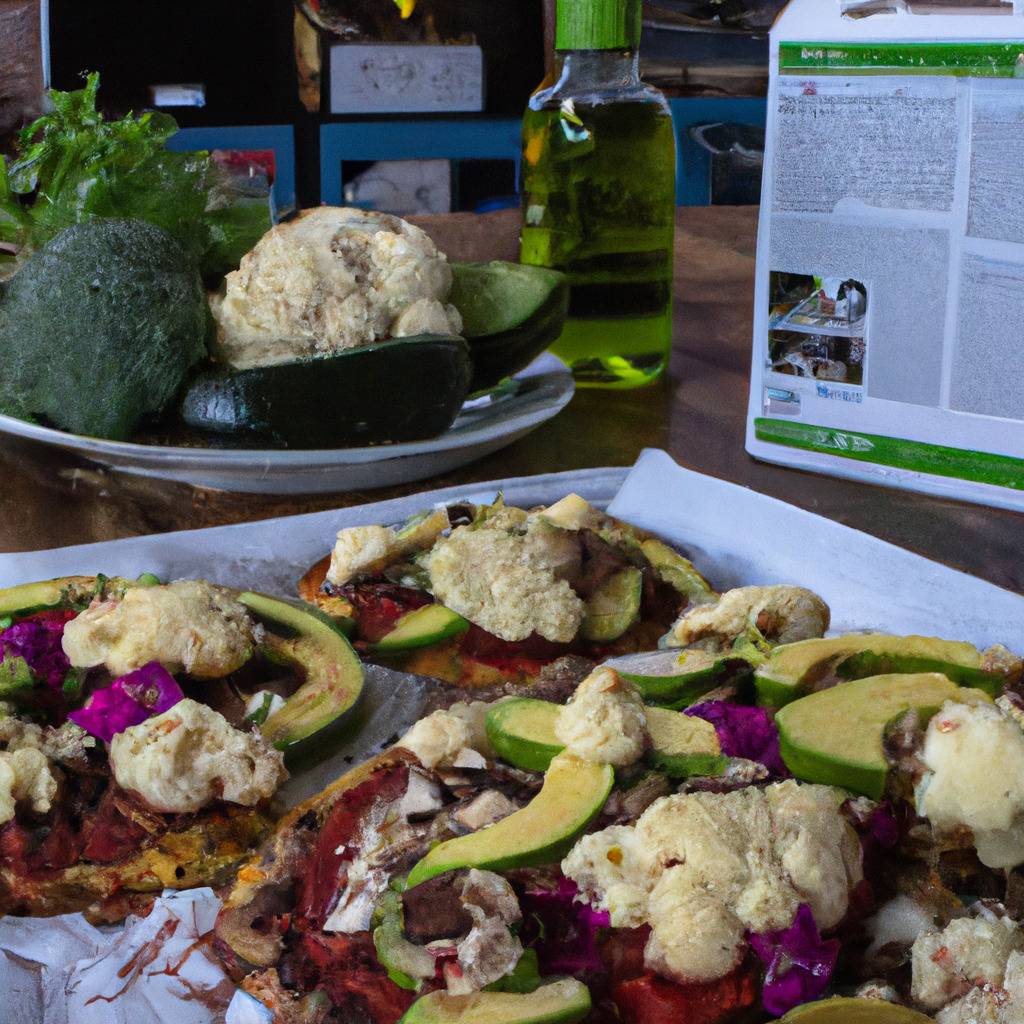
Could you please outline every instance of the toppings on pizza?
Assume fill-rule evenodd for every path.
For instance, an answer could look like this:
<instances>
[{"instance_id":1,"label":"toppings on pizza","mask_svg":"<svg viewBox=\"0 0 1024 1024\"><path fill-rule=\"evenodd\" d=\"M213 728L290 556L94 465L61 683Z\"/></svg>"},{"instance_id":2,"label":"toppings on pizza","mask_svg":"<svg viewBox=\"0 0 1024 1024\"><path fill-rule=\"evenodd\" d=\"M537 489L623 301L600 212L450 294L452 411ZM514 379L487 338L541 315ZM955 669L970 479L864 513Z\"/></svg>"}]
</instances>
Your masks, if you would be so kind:
<instances>
[{"instance_id":1,"label":"toppings on pizza","mask_svg":"<svg viewBox=\"0 0 1024 1024\"><path fill-rule=\"evenodd\" d=\"M247 662L254 652L256 627L245 606L236 600L229 591L205 582L184 580L164 585L128 588L122 595L100 597L64 627L63 648L73 667L88 668L103 665L112 675L123 675L156 660L171 672L185 672L198 678L220 678L233 672Z\"/></svg>"},{"instance_id":2,"label":"toppings on pizza","mask_svg":"<svg viewBox=\"0 0 1024 1024\"><path fill-rule=\"evenodd\" d=\"M491 750L483 720L489 707L481 702L456 703L446 710L439 710L420 720L399 740L399 746L409 751L426 768L484 767L486 763L482 754Z\"/></svg>"},{"instance_id":3,"label":"toppings on pizza","mask_svg":"<svg viewBox=\"0 0 1024 1024\"><path fill-rule=\"evenodd\" d=\"M1014 715L1016 708L1007 697L1001 697L995 706L987 704L970 705L946 701L939 713L930 719L920 757L926 770L918 786L916 797L918 811L940 832L970 829L981 863L993 868L1013 868L1024 862L1024 731Z\"/></svg>"},{"instance_id":4,"label":"toppings on pizza","mask_svg":"<svg viewBox=\"0 0 1024 1024\"><path fill-rule=\"evenodd\" d=\"M713 603L699 605L686 611L673 626L667 639L671 646L686 647L699 641L711 641L723 649L754 631L764 639L777 644L785 644L823 636L828 627L830 619L829 607L815 594L803 587L777 585L764 587L751 586L731 590L722 595Z\"/></svg>"},{"instance_id":5,"label":"toppings on pizza","mask_svg":"<svg viewBox=\"0 0 1024 1024\"><path fill-rule=\"evenodd\" d=\"M638 690L611 669L599 668L579 685L570 703L561 709L555 725L555 735L568 752L581 759L625 767L638 761L650 744L645 709Z\"/></svg>"},{"instance_id":6,"label":"toppings on pizza","mask_svg":"<svg viewBox=\"0 0 1024 1024\"><path fill-rule=\"evenodd\" d=\"M860 847L855 834L838 812L845 795L839 790L787 781L762 788L751 787L729 793L692 793L661 798L643 813L635 827L619 826L584 837L563 862L562 870L597 908L609 910L613 926L652 926L644 956L649 967L680 981L706 981L725 976L738 965L746 947L744 933L777 931L791 926L801 903L809 904L820 929L835 927L846 913L851 890L861 880Z\"/></svg>"},{"instance_id":7,"label":"toppings on pizza","mask_svg":"<svg viewBox=\"0 0 1024 1024\"><path fill-rule=\"evenodd\" d=\"M110 742L110 759L114 777L120 786L141 796L154 809L167 813L196 812L215 798L250 807L270 797L286 777L282 754L268 745L258 732L235 730L220 713L191 699L184 699L165 712L116 734Z\"/></svg>"}]
</instances>

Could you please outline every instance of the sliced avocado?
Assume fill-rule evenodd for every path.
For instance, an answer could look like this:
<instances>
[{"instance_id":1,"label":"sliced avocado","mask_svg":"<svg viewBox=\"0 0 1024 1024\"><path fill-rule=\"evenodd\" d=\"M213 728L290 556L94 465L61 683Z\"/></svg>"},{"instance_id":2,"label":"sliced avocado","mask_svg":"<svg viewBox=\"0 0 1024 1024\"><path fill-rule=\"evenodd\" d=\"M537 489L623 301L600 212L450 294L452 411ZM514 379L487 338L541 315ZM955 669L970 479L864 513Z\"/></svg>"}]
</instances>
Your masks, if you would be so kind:
<instances>
[{"instance_id":1,"label":"sliced avocado","mask_svg":"<svg viewBox=\"0 0 1024 1024\"><path fill-rule=\"evenodd\" d=\"M603 664L613 669L623 678L637 686L647 703L678 708L689 706L725 679L738 673L749 674L751 666L742 658L698 649L665 650L626 655L611 659Z\"/></svg>"},{"instance_id":2,"label":"sliced avocado","mask_svg":"<svg viewBox=\"0 0 1024 1024\"><path fill-rule=\"evenodd\" d=\"M440 604L431 604L414 610L400 617L391 631L370 648L380 654L399 653L440 643L466 632L470 625L468 620Z\"/></svg>"},{"instance_id":3,"label":"sliced avocado","mask_svg":"<svg viewBox=\"0 0 1024 1024\"><path fill-rule=\"evenodd\" d=\"M646 539L641 544L641 551L654 568L660 578L689 599L691 604L700 604L713 602L718 596L707 581L690 561L658 539Z\"/></svg>"},{"instance_id":4,"label":"sliced avocado","mask_svg":"<svg viewBox=\"0 0 1024 1024\"><path fill-rule=\"evenodd\" d=\"M463 321L463 335L469 340L473 366L471 393L491 388L505 378L524 368L561 334L568 308L568 281L564 274L550 269L500 261L485 263L451 263L453 282L448 301L458 309Z\"/></svg>"},{"instance_id":5,"label":"sliced avocado","mask_svg":"<svg viewBox=\"0 0 1024 1024\"><path fill-rule=\"evenodd\" d=\"M0 699L7 699L35 686L35 680L27 663L23 657L8 655L4 656L0 653L3 659L0 663Z\"/></svg>"},{"instance_id":6,"label":"sliced avocado","mask_svg":"<svg viewBox=\"0 0 1024 1024\"><path fill-rule=\"evenodd\" d=\"M630 566L620 570L605 580L585 602L584 617L580 632L583 638L594 643L607 643L618 639L639 617L642 593L642 573L640 569Z\"/></svg>"},{"instance_id":7,"label":"sliced avocado","mask_svg":"<svg viewBox=\"0 0 1024 1024\"><path fill-rule=\"evenodd\" d=\"M803 1004L788 1012L777 1024L932 1024L932 1018L907 1007L877 999L836 997Z\"/></svg>"},{"instance_id":8,"label":"sliced avocado","mask_svg":"<svg viewBox=\"0 0 1024 1024\"><path fill-rule=\"evenodd\" d=\"M958 684L982 689L994 696L1000 693L1006 679L999 673L981 670L982 654L971 644L930 637L870 633L801 641L776 647L755 673L755 685L759 705L778 708L814 689L815 685L829 679L857 679L875 675L940 672Z\"/></svg>"},{"instance_id":9,"label":"sliced avocado","mask_svg":"<svg viewBox=\"0 0 1024 1024\"><path fill-rule=\"evenodd\" d=\"M498 703L489 710L485 719L485 727L492 746L502 758L517 767L534 771L546 771L552 761L565 748L555 734L555 727L562 705L529 698L517 698ZM698 769L719 765L721 750L717 735L711 723L675 711L647 707L647 725L654 752L666 758L673 758L677 771L685 758L694 757L694 770L686 774L711 774Z\"/></svg>"},{"instance_id":10,"label":"sliced avocado","mask_svg":"<svg viewBox=\"0 0 1024 1024\"><path fill-rule=\"evenodd\" d=\"M377 911L381 923L373 930L373 940L378 960L385 968L390 979L400 987L412 991L418 991L422 986L423 981L434 977L436 969L436 960L428 950L409 941L404 934L402 920L401 896L393 890L388 890L382 898Z\"/></svg>"},{"instance_id":11,"label":"sliced avocado","mask_svg":"<svg viewBox=\"0 0 1024 1024\"><path fill-rule=\"evenodd\" d=\"M470 867L498 870L515 867L547 864L559 861L590 822L602 809L614 782L612 766L583 761L563 752L554 758L545 775L542 789L526 807L482 830L444 842L435 847L413 867L408 878L409 888L448 871Z\"/></svg>"},{"instance_id":12,"label":"sliced avocado","mask_svg":"<svg viewBox=\"0 0 1024 1024\"><path fill-rule=\"evenodd\" d=\"M400 1020L399 1024L573 1024L583 1020L591 1011L591 1000L587 987L577 980L567 978L544 984L530 993L523 994L515 993L481 992L466 996L451 996L442 991L433 992L417 1000Z\"/></svg>"},{"instance_id":13,"label":"sliced avocado","mask_svg":"<svg viewBox=\"0 0 1024 1024\"><path fill-rule=\"evenodd\" d=\"M909 709L917 709L924 719L930 717L947 700L969 703L990 702L991 698L980 690L959 687L944 675L935 672L909 675L892 674L857 680L817 692L788 703L776 716L782 757L787 767L798 779L838 786L878 799L883 795L888 767L884 753L883 742L886 724Z\"/></svg>"},{"instance_id":14,"label":"sliced avocado","mask_svg":"<svg viewBox=\"0 0 1024 1024\"><path fill-rule=\"evenodd\" d=\"M555 735L555 726L561 705L531 698L516 698L495 703L488 711L485 718L485 727L488 738L497 754L512 765L526 770L542 772L547 770L552 760L565 748Z\"/></svg>"},{"instance_id":15,"label":"sliced avocado","mask_svg":"<svg viewBox=\"0 0 1024 1024\"><path fill-rule=\"evenodd\" d=\"M353 348L338 354L240 370L226 368L207 371L195 378L187 390L180 409L185 423L196 428L220 434L247 435L265 444L308 449L340 447L353 444L412 441L435 437L450 427L468 394L471 367L468 343L457 337L423 335Z\"/></svg>"},{"instance_id":16,"label":"sliced avocado","mask_svg":"<svg viewBox=\"0 0 1024 1024\"><path fill-rule=\"evenodd\" d=\"M716 730L710 722L676 711L650 706L647 710L647 725L652 747L646 758L652 766L675 779L688 778L692 776L714 776L723 774L729 759L721 753L721 747Z\"/></svg>"},{"instance_id":17,"label":"sliced avocado","mask_svg":"<svg viewBox=\"0 0 1024 1024\"><path fill-rule=\"evenodd\" d=\"M126 589L132 586L149 586L161 581L151 573L143 573L136 581L120 577L88 576L71 576L24 584L0 590L0 616L21 616L56 607L70 607L86 604L99 592L107 593Z\"/></svg>"},{"instance_id":18,"label":"sliced avocado","mask_svg":"<svg viewBox=\"0 0 1024 1024\"><path fill-rule=\"evenodd\" d=\"M364 679L361 662L337 624L330 618L311 606L254 592L242 592L237 599L270 625L283 626L295 635L283 638L268 630L264 642L268 657L291 661L305 669L305 681L286 701L283 707L268 717L261 727L262 734L279 749L285 749L328 726L354 707L361 693Z\"/></svg>"}]
</instances>

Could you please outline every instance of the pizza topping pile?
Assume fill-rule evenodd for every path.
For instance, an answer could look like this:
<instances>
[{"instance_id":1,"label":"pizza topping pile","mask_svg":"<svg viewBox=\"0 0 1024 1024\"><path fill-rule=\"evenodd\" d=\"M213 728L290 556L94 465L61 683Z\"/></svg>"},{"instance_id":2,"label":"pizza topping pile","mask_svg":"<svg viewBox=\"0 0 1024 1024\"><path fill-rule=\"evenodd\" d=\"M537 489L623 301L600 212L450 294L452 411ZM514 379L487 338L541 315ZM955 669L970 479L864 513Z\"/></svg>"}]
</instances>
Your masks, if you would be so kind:
<instances>
[{"instance_id":1,"label":"pizza topping pile","mask_svg":"<svg viewBox=\"0 0 1024 1024\"><path fill-rule=\"evenodd\" d=\"M613 670L599 668L579 685L571 701L560 710L555 727L555 736L564 744L567 751L580 759L624 767L636 763L650 744L643 701L637 689L623 680Z\"/></svg>"}]
</instances>

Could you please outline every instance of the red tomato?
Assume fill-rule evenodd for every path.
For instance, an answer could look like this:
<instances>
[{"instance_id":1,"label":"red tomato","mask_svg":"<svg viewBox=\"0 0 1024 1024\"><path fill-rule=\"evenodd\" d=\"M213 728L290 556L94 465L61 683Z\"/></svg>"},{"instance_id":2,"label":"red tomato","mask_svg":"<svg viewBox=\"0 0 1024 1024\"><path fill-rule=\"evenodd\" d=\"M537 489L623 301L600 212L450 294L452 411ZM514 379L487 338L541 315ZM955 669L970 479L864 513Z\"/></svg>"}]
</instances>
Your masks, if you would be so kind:
<instances>
[{"instance_id":1,"label":"red tomato","mask_svg":"<svg viewBox=\"0 0 1024 1024\"><path fill-rule=\"evenodd\" d=\"M743 965L725 978L711 982L681 985L649 973L633 980L620 983L613 990L612 997L625 1024L724 1024L741 1016L757 1004L760 996L756 969L751 965Z\"/></svg>"}]
</instances>

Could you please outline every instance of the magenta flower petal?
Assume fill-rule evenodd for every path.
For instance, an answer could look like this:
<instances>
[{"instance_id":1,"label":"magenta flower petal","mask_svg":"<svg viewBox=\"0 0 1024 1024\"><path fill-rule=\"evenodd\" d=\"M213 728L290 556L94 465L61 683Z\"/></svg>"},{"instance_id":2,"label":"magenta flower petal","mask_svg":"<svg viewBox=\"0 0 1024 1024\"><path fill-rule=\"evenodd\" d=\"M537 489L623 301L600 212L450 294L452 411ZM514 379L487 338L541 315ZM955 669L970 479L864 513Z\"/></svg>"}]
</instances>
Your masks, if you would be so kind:
<instances>
[{"instance_id":1,"label":"magenta flower petal","mask_svg":"<svg viewBox=\"0 0 1024 1024\"><path fill-rule=\"evenodd\" d=\"M0 661L7 657L22 657L33 674L55 689L59 689L70 668L70 664L62 648L62 638L66 617L63 613L45 613L14 624L0 632Z\"/></svg>"},{"instance_id":2,"label":"magenta flower petal","mask_svg":"<svg viewBox=\"0 0 1024 1024\"><path fill-rule=\"evenodd\" d=\"M185 697L175 678L158 662L154 661L117 679L108 687L93 692L85 706L68 714L68 718L91 734L108 743L115 734L167 710Z\"/></svg>"},{"instance_id":3,"label":"magenta flower petal","mask_svg":"<svg viewBox=\"0 0 1024 1024\"><path fill-rule=\"evenodd\" d=\"M810 909L806 904L801 904L792 925L784 930L757 934L748 932L747 937L749 944L766 968L762 994L762 1002L765 1010L775 1016L782 1016L796 1006L821 998L828 989L840 949L839 940L822 940Z\"/></svg>"},{"instance_id":4,"label":"magenta flower petal","mask_svg":"<svg viewBox=\"0 0 1024 1024\"><path fill-rule=\"evenodd\" d=\"M790 774L786 768L780 753L778 732L772 717L765 709L719 701L709 701L685 710L685 714L706 720L714 726L723 752L726 756L743 758L759 762L767 767L774 778L788 778Z\"/></svg>"}]
</instances>

